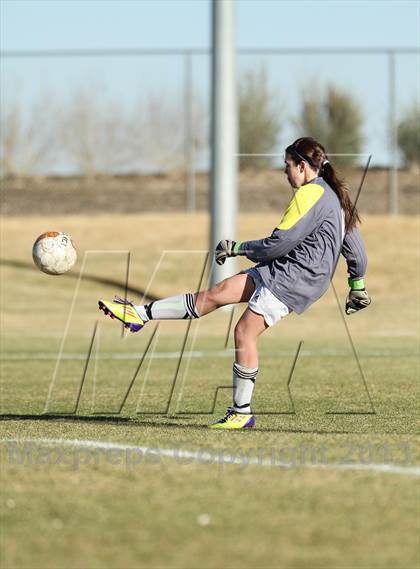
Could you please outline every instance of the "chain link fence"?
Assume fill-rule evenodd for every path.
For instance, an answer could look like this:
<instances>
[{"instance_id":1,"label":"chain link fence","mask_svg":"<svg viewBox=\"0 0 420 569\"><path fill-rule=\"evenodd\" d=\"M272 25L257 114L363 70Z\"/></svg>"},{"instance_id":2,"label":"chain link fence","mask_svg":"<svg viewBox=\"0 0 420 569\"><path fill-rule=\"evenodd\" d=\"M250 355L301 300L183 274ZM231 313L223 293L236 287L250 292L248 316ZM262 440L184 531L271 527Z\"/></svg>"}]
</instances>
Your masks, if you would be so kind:
<instances>
[{"instance_id":1,"label":"chain link fence","mask_svg":"<svg viewBox=\"0 0 420 569\"><path fill-rule=\"evenodd\" d=\"M160 177L160 186L182 194L181 200L165 202L192 212L206 206L208 189L210 112L210 50L193 50L102 49L97 50L41 51L9 51L1 53L2 105L1 163L3 180L8 180L8 187L23 185L21 179L42 179L44 185L53 176L55 186L77 177L89 188L100 176L102 185L124 190L128 180L141 176L145 185ZM402 169L403 163L397 144L397 126L410 104L419 100L418 68L420 49L320 49L239 49L237 53L238 83L252 72L257 79L264 75L278 130L270 158L263 167L240 175L241 208L247 210L252 200L252 192L261 187L270 208L270 186L277 181L276 172L283 164L283 148L303 132L299 124L304 98L323 92L329 86L334 86L353 100L361 114L362 154L372 154L373 169L386 199L386 209L391 215L403 210L398 189L417 186L412 176ZM363 166L361 159L354 169L342 167L351 178L358 178L357 166ZM155 198L165 198L156 191ZM120 176L119 183L111 180ZM258 139L253 146L258 150Z\"/></svg>"}]
</instances>

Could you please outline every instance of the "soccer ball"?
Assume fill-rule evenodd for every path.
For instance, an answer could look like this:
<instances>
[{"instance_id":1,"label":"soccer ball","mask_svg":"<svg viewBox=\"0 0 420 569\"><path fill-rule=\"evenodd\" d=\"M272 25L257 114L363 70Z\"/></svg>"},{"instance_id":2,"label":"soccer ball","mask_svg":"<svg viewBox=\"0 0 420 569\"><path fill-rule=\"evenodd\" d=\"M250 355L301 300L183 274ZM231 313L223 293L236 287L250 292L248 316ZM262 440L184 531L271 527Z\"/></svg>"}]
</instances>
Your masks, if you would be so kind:
<instances>
[{"instance_id":1,"label":"soccer ball","mask_svg":"<svg viewBox=\"0 0 420 569\"><path fill-rule=\"evenodd\" d=\"M72 268L76 261L77 255L75 246L70 236L61 232L51 231L42 234L36 240L33 246L32 254L35 265L43 272L52 275L58 275L66 272Z\"/></svg>"}]
</instances>

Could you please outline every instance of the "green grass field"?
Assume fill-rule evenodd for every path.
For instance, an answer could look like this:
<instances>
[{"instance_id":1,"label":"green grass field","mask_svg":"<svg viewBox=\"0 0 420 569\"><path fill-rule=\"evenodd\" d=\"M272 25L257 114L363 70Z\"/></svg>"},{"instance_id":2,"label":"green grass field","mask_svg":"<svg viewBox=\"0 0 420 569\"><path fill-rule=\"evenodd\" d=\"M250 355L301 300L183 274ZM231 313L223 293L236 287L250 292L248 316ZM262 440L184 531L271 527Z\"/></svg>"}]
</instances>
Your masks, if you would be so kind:
<instances>
[{"instance_id":1,"label":"green grass field","mask_svg":"<svg viewBox=\"0 0 420 569\"><path fill-rule=\"evenodd\" d=\"M229 386L233 354L232 331L226 342L231 312L224 309L192 323L187 337L187 322L164 322L147 326L140 334L122 337L120 327L97 311L96 299L124 293L123 284L119 289L105 284L106 278L124 283L126 254L114 251L131 251L130 286L161 296L196 289L203 264L208 225L208 216L168 215L73 217L49 218L4 218L1 229L2 358L1 363L1 566L5 568L294 568L415 568L419 567L418 444L416 423L418 386L419 217L367 217L362 227L369 256L368 287L374 303L364 311L343 321L342 308L346 292L345 265L341 262L333 282L340 306L332 289L303 316L291 315L260 338L260 370L253 404L258 417L255 431L248 433L214 432L205 427L223 412L230 401L230 389L219 389L212 414L216 388ZM56 227L70 232L79 246L79 263L69 275L48 278L31 266L31 243L39 233ZM255 238L267 234L277 219L266 215L242 215L238 238ZM85 251L106 251L88 254L78 292L74 294ZM302 343L289 388L289 376L297 348ZM174 252L187 249L199 251L190 257ZM235 324L244 307L236 307L233 318ZM350 343L349 334L359 359L362 375ZM138 371L139 362L149 344L149 351ZM180 363L178 355L184 345L185 355ZM57 366L60 347L64 355Z\"/></svg>"}]
</instances>

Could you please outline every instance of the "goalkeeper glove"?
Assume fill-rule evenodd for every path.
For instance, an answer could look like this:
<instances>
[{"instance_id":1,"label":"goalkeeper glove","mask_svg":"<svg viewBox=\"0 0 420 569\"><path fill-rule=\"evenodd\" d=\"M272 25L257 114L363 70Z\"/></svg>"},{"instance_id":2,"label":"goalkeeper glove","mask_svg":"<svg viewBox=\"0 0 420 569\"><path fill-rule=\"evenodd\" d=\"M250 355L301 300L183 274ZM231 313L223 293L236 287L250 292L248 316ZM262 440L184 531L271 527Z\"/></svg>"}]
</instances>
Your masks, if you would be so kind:
<instances>
[{"instance_id":1,"label":"goalkeeper glove","mask_svg":"<svg viewBox=\"0 0 420 569\"><path fill-rule=\"evenodd\" d=\"M221 240L217 246L215 252L215 260L218 265L223 265L227 257L234 257L240 254L239 249L241 243L230 240Z\"/></svg>"},{"instance_id":2,"label":"goalkeeper glove","mask_svg":"<svg viewBox=\"0 0 420 569\"><path fill-rule=\"evenodd\" d=\"M349 277L348 282L350 287L350 291L347 297L345 311L347 315L352 314L370 305L371 299L368 293L365 288L363 279L354 280Z\"/></svg>"}]
</instances>

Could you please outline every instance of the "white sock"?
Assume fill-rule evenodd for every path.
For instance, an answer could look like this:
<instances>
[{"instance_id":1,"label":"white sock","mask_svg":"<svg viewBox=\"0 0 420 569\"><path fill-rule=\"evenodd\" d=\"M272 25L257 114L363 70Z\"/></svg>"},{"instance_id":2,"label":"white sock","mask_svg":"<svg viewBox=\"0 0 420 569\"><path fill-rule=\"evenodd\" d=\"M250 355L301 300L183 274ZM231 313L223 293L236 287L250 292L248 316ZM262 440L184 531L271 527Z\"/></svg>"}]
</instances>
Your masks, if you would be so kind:
<instances>
[{"instance_id":1,"label":"white sock","mask_svg":"<svg viewBox=\"0 0 420 569\"><path fill-rule=\"evenodd\" d=\"M255 383L256 376L258 372L258 368L247 368L235 362L233 365L233 407L237 412L245 414L251 413L251 401Z\"/></svg>"},{"instance_id":2,"label":"white sock","mask_svg":"<svg viewBox=\"0 0 420 569\"><path fill-rule=\"evenodd\" d=\"M200 317L195 304L195 295L191 293L187 293L152 302L146 305L134 305L135 310L144 321L153 320L192 319L198 318Z\"/></svg>"}]
</instances>

